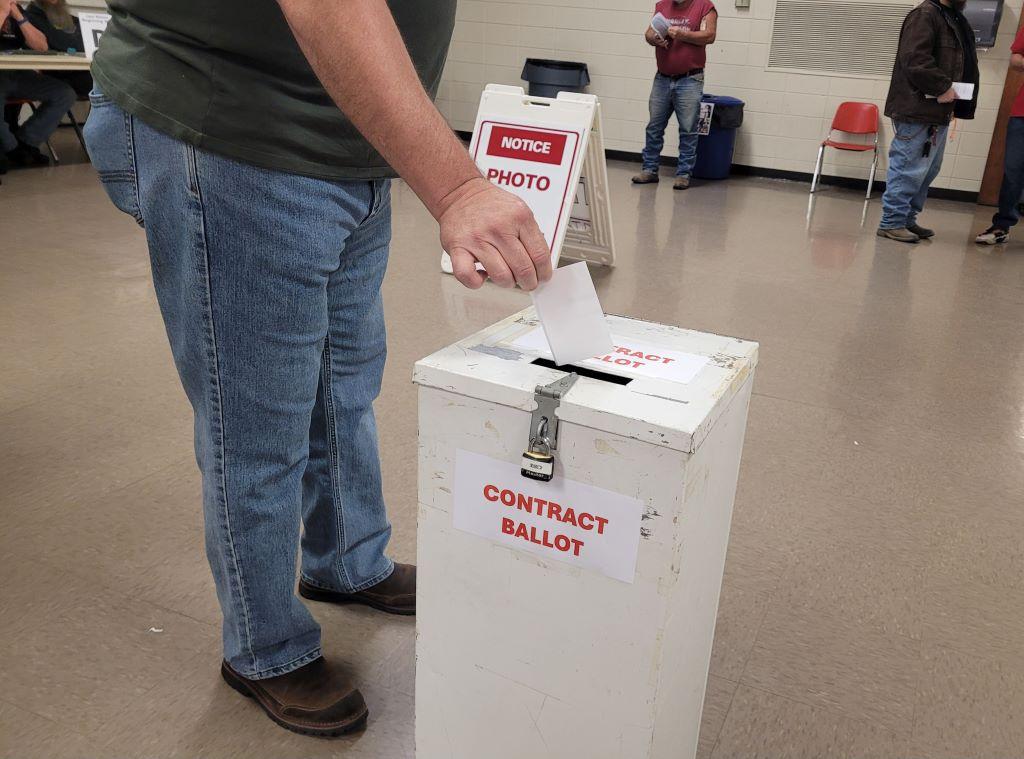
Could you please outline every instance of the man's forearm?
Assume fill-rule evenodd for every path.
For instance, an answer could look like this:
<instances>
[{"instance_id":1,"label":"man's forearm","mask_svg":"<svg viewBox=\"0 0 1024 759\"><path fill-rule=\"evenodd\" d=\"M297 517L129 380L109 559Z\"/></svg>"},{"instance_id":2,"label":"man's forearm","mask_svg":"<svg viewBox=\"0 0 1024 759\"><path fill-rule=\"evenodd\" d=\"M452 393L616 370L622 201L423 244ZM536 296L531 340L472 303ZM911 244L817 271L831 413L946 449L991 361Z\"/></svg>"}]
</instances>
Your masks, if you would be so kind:
<instances>
[{"instance_id":1,"label":"man's forearm","mask_svg":"<svg viewBox=\"0 0 1024 759\"><path fill-rule=\"evenodd\" d=\"M437 219L469 181L482 178L469 155L430 100L422 86L385 0L345 0L327 5L311 0L278 0L300 46L323 85L349 119L410 186Z\"/></svg>"},{"instance_id":2,"label":"man's forearm","mask_svg":"<svg viewBox=\"0 0 1024 759\"><path fill-rule=\"evenodd\" d=\"M676 39L685 43L700 46L705 46L713 43L715 39L715 33L710 31L703 31L705 30L695 31L682 30L677 33Z\"/></svg>"}]
</instances>

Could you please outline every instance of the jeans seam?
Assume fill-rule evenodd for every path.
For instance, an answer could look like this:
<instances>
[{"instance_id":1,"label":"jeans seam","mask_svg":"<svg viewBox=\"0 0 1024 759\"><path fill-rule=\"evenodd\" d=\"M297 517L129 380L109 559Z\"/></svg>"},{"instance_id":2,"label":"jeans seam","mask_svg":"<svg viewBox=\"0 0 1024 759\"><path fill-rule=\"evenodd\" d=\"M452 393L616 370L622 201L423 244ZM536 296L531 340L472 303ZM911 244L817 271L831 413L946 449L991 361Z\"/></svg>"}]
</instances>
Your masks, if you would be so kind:
<instances>
[{"instance_id":1,"label":"jeans seam","mask_svg":"<svg viewBox=\"0 0 1024 759\"><path fill-rule=\"evenodd\" d=\"M312 579L306 574L300 572L300 576L305 583L317 589L343 593L357 593L379 583L391 576L394 571L395 567L394 561L389 560L387 569L349 590L327 586Z\"/></svg>"},{"instance_id":2,"label":"jeans seam","mask_svg":"<svg viewBox=\"0 0 1024 759\"><path fill-rule=\"evenodd\" d=\"M271 677L282 675L295 670L313 660L322 656L322 647L318 645L315 649L299 656L292 660L284 664L262 670L256 670L250 675L242 675L250 679L264 679Z\"/></svg>"},{"instance_id":3,"label":"jeans seam","mask_svg":"<svg viewBox=\"0 0 1024 759\"><path fill-rule=\"evenodd\" d=\"M141 196L138 177L138 168L135 148L134 143L134 117L126 111L124 112L126 139L126 145L128 153L128 157L131 167L130 171L133 190L134 191L133 202L133 209L134 213L132 215L140 226L144 226L144 220L141 209Z\"/></svg>"},{"instance_id":4,"label":"jeans seam","mask_svg":"<svg viewBox=\"0 0 1024 759\"><path fill-rule=\"evenodd\" d=\"M329 322L322 359L322 366L324 390L324 407L326 430L329 442L329 465L332 505L336 523L336 531L339 554L335 569L339 579L345 586L350 586L351 582L344 564L343 557L347 549L346 540L346 532L343 525L343 512L340 488L340 473L338 469L338 455L336 431L336 415L333 399L332 372L332 356L330 344L332 334Z\"/></svg>"},{"instance_id":5,"label":"jeans seam","mask_svg":"<svg viewBox=\"0 0 1024 759\"><path fill-rule=\"evenodd\" d=\"M253 644L249 612L244 582L232 532L226 480L226 459L224 442L226 434L221 396L221 383L216 331L212 310L212 291L208 240L206 236L205 212L196 171L194 189L194 200L198 211L200 222L199 240L203 253L206 329L211 362L209 378L212 382L213 395L211 399L218 432L215 447L216 451L215 458L219 466L220 496L219 500L222 505L222 514L230 553L238 586L248 647L254 672L261 672ZM186 156L190 164L194 159L194 147L185 145Z\"/></svg>"}]
</instances>

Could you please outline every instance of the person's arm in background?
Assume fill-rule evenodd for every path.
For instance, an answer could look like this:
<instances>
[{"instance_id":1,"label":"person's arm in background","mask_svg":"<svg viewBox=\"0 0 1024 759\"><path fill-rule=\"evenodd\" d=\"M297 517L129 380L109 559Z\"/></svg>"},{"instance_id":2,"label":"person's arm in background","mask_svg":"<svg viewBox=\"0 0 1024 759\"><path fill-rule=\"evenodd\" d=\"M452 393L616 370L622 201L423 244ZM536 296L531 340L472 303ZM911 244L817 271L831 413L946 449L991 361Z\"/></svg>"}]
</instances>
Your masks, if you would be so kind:
<instances>
[{"instance_id":1,"label":"person's arm in background","mask_svg":"<svg viewBox=\"0 0 1024 759\"><path fill-rule=\"evenodd\" d=\"M648 26L644 36L646 42L653 46L665 48L669 46L669 40L658 35L652 27Z\"/></svg>"},{"instance_id":2,"label":"person's arm in background","mask_svg":"<svg viewBox=\"0 0 1024 759\"><path fill-rule=\"evenodd\" d=\"M674 40L678 40L698 46L705 46L713 44L716 38L717 28L717 11L711 10L701 21L700 29L696 31L687 30L677 26L669 28L668 35Z\"/></svg>"},{"instance_id":3,"label":"person's arm in background","mask_svg":"<svg viewBox=\"0 0 1024 759\"><path fill-rule=\"evenodd\" d=\"M933 50L933 43L936 33L929 19L920 11L911 11L904 24L898 49L897 56L902 62L910 83L923 94L934 96L941 103L949 103L955 99L955 93L952 87L952 80L937 66Z\"/></svg>"},{"instance_id":4,"label":"person's arm in background","mask_svg":"<svg viewBox=\"0 0 1024 759\"><path fill-rule=\"evenodd\" d=\"M31 49L37 51L46 51L50 48L44 35L32 25L24 15L19 5L13 0L9 3L10 9L10 16L13 22L17 24L25 40L26 45Z\"/></svg>"},{"instance_id":5,"label":"person's arm in background","mask_svg":"<svg viewBox=\"0 0 1024 759\"><path fill-rule=\"evenodd\" d=\"M384 0L339 0L328 4L314 0L277 0L307 60L336 104L415 192L440 225L441 244L450 255L457 280L471 289L482 285L486 277L475 269L478 260L495 283L507 287L517 283L528 291L551 277L550 251L527 205L483 178L464 147L429 98L418 77L393 18Z\"/></svg>"}]
</instances>

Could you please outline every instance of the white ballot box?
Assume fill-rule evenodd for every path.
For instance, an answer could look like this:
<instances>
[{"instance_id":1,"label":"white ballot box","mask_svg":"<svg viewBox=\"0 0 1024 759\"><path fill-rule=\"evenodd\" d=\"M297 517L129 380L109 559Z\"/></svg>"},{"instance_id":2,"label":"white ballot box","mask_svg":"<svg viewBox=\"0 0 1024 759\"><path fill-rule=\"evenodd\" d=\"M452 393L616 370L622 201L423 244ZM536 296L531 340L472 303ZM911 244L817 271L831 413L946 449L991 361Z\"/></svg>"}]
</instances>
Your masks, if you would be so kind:
<instances>
[{"instance_id":1,"label":"white ballot box","mask_svg":"<svg viewBox=\"0 0 1024 759\"><path fill-rule=\"evenodd\" d=\"M420 416L416 705L416 754L419 759L638 758L685 759L695 754L748 407L757 356L756 343L608 315L615 349L574 366L577 377L553 367L533 309L527 309L416 363ZM551 481L543 481L543 459L554 458Z\"/></svg>"}]
</instances>

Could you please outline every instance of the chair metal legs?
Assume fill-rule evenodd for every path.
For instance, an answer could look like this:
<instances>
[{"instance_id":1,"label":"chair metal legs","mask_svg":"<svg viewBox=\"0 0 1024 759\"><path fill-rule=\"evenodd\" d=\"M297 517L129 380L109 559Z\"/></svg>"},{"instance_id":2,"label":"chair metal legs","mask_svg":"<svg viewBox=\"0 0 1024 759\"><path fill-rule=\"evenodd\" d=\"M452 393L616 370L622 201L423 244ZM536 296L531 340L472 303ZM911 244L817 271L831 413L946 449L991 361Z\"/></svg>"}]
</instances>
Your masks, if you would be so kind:
<instances>
[{"instance_id":1,"label":"chair metal legs","mask_svg":"<svg viewBox=\"0 0 1024 759\"><path fill-rule=\"evenodd\" d=\"M80 124L78 123L73 111L69 110L67 114L77 138L83 150L88 152Z\"/></svg>"},{"instance_id":2,"label":"chair metal legs","mask_svg":"<svg viewBox=\"0 0 1024 759\"><path fill-rule=\"evenodd\" d=\"M814 193L816 189L822 168L824 150L826 145L822 144L819 148L814 173L812 178L812 182L810 192Z\"/></svg>"},{"instance_id":3,"label":"chair metal legs","mask_svg":"<svg viewBox=\"0 0 1024 759\"><path fill-rule=\"evenodd\" d=\"M866 197L866 199L870 199L874 181L875 179L878 160L878 150L876 145L869 175Z\"/></svg>"}]
</instances>

